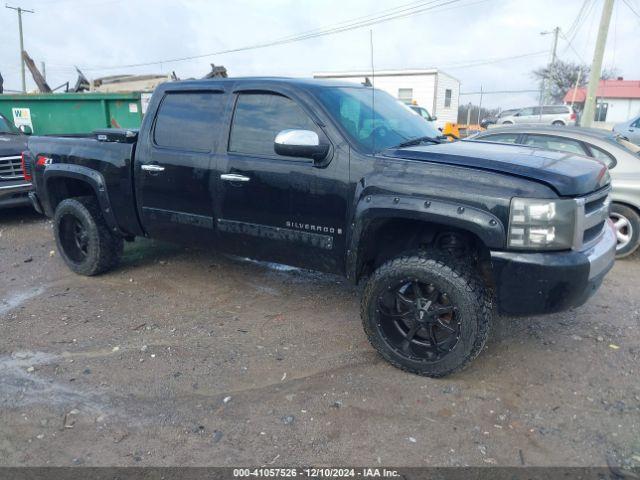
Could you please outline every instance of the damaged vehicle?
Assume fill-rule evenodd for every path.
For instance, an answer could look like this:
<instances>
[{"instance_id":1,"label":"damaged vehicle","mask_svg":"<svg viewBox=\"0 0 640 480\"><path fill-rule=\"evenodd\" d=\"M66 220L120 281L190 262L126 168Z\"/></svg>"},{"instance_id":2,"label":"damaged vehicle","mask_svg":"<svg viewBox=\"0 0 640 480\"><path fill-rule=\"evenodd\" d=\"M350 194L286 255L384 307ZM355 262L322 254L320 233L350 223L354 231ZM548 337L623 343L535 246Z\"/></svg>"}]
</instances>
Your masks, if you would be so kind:
<instances>
[{"instance_id":1,"label":"damaged vehicle","mask_svg":"<svg viewBox=\"0 0 640 480\"><path fill-rule=\"evenodd\" d=\"M31 197L35 208L53 219L57 250L71 270L81 275L96 275L116 267L125 242L143 236L210 248L233 254L342 275L355 283L364 283L360 310L364 329L372 345L390 364L418 374L441 378L468 365L484 349L494 311L517 315L553 313L581 305L597 290L615 260L616 236L609 219L609 173L603 163L581 156L514 145L466 142L442 142L434 128L384 92L349 83L298 79L238 78L167 83L156 88L140 130L100 130L91 138L31 137L24 161L36 184Z\"/></svg>"}]
</instances>

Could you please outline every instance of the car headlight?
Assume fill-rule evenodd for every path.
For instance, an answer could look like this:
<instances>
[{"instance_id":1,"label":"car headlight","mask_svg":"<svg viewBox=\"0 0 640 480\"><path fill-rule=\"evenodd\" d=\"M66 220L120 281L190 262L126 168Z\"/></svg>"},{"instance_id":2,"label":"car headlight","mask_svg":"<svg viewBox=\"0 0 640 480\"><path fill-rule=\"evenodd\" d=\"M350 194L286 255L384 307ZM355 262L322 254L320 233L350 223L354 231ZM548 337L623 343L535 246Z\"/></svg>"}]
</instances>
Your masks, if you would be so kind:
<instances>
[{"instance_id":1,"label":"car headlight","mask_svg":"<svg viewBox=\"0 0 640 480\"><path fill-rule=\"evenodd\" d=\"M528 250L536 249L545 250L559 250L572 248L574 242L574 234L576 226L577 203L570 199L559 199L553 200L521 198L513 198L511 202L508 241L509 248Z\"/></svg>"}]
</instances>

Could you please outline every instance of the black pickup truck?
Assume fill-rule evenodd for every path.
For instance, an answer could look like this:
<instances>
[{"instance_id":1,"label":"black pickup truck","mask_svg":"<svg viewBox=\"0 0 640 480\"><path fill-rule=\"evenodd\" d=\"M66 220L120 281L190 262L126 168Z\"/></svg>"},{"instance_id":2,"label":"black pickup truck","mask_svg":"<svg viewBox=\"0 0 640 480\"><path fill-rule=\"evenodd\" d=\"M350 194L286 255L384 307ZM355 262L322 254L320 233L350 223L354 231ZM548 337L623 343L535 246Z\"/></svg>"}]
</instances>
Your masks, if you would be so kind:
<instances>
[{"instance_id":1,"label":"black pickup truck","mask_svg":"<svg viewBox=\"0 0 640 480\"><path fill-rule=\"evenodd\" d=\"M354 282L365 282L361 305L363 326L373 346L391 363L410 372L437 377L457 371L478 355L487 340L493 310L518 315L556 312L583 304L595 292L614 262L616 238L608 219L609 176L605 164L584 157L524 147L477 142L442 142L433 127L386 93L355 84L295 79L249 78L168 83L156 89L139 131L107 130L96 132L92 139L31 137L25 161L36 187L31 197L36 209L53 218L58 251L73 272L92 276L116 266L124 242L142 236L204 246L230 253L343 275Z\"/></svg>"},{"instance_id":2,"label":"black pickup truck","mask_svg":"<svg viewBox=\"0 0 640 480\"><path fill-rule=\"evenodd\" d=\"M31 189L31 182L29 177L24 176L21 158L21 154L27 146L27 141L28 137L17 128L6 118L0 113L0 209L21 206L30 204L27 194Z\"/></svg>"}]
</instances>

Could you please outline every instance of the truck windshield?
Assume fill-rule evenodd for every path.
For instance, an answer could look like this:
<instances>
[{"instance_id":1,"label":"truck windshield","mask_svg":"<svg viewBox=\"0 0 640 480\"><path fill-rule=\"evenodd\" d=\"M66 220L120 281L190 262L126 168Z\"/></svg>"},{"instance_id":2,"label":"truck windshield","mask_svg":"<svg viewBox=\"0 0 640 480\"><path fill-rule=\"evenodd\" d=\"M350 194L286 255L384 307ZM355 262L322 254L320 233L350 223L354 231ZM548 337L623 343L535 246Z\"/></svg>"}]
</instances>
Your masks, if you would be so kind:
<instances>
[{"instance_id":1,"label":"truck windshield","mask_svg":"<svg viewBox=\"0 0 640 480\"><path fill-rule=\"evenodd\" d=\"M442 135L430 123L414 113L411 109L383 91L359 87L331 87L319 89L318 97L329 113L343 128L352 141L367 153L375 153L401 144L413 139L436 138ZM375 113L373 107L375 103Z\"/></svg>"},{"instance_id":2,"label":"truck windshield","mask_svg":"<svg viewBox=\"0 0 640 480\"><path fill-rule=\"evenodd\" d=\"M12 134L17 135L21 133L15 126L4 117L0 114L0 134Z\"/></svg>"}]
</instances>

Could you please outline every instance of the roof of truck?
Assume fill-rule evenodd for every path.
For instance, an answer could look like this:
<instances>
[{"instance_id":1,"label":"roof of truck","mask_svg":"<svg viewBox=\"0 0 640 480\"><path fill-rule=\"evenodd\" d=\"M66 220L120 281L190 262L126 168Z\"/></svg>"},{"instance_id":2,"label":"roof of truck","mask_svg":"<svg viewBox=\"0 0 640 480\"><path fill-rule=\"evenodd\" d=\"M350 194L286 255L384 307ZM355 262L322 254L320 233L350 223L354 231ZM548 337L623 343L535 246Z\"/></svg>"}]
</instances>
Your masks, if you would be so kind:
<instances>
[{"instance_id":1,"label":"roof of truck","mask_svg":"<svg viewBox=\"0 0 640 480\"><path fill-rule=\"evenodd\" d=\"M284 77L232 77L230 78L224 78L185 80L163 84L166 86L177 86L181 85L190 86L198 85L207 86L219 84L223 85L226 84L262 83L274 85L294 85L307 88L328 87L352 87L368 88L357 82L341 80L318 79L308 78Z\"/></svg>"}]
</instances>

